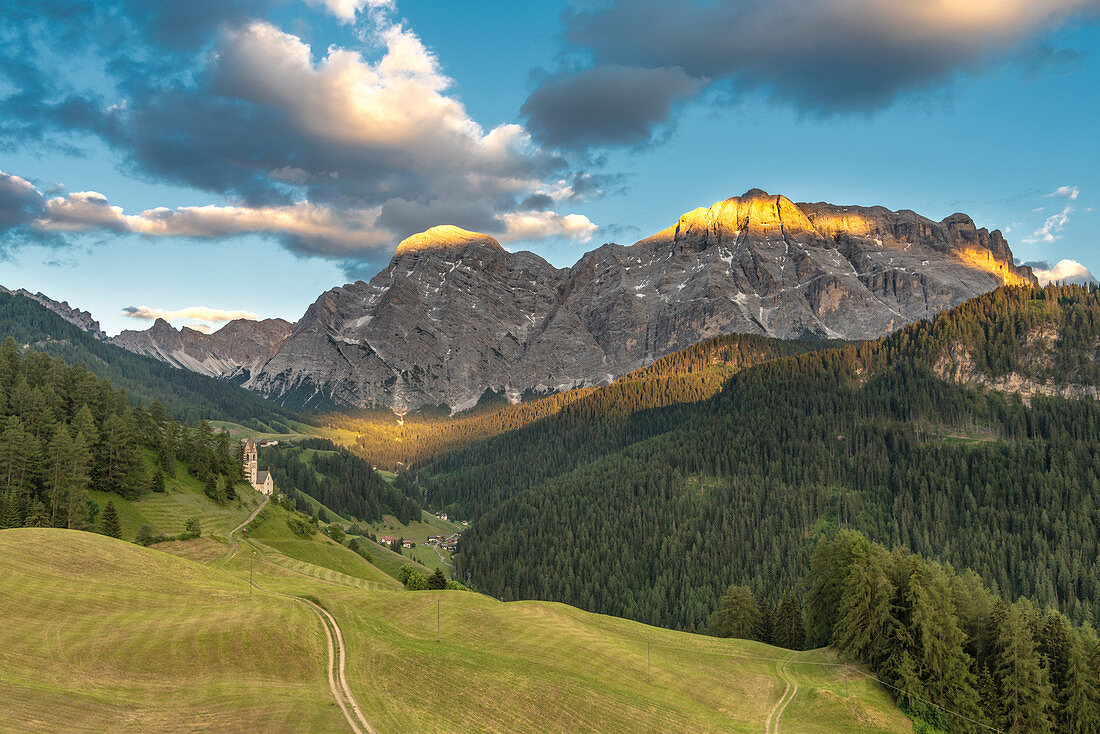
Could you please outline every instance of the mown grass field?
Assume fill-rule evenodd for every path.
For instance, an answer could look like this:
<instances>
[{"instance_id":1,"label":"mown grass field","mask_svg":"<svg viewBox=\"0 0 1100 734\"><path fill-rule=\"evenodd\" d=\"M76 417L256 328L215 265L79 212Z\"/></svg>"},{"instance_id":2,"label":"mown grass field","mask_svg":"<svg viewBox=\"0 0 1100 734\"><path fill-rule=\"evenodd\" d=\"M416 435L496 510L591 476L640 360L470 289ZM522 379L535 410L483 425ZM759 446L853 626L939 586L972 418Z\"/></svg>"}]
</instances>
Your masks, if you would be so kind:
<instances>
[{"instance_id":1,"label":"mown grass field","mask_svg":"<svg viewBox=\"0 0 1100 734\"><path fill-rule=\"evenodd\" d=\"M347 731L347 727L330 696L325 675L325 647L319 623L309 610L282 597L246 590L251 558L257 583L270 591L314 597L334 614L348 642L348 681L372 724L379 732L460 731L629 731L758 732L784 688L773 660L793 656L790 672L801 688L781 720L783 732L905 732L911 727L885 694L863 678L839 668L807 664L834 661L829 650L795 653L752 642L716 639L665 630L543 601L502 603L470 592L406 592L380 573L376 582L331 568L344 549L326 540L305 554L274 516L258 524L237 547L208 538L144 548L92 534L50 529L0 530L0 610L6 622L0 626L0 731Z\"/></svg>"},{"instance_id":2,"label":"mown grass field","mask_svg":"<svg viewBox=\"0 0 1100 734\"><path fill-rule=\"evenodd\" d=\"M313 612L292 602L260 594L250 596L240 574L221 571L151 549L89 533L51 529L14 529L0 532L0 615L0 729L9 732L273 732L340 731L345 725L330 696L325 675L324 639Z\"/></svg>"}]
</instances>

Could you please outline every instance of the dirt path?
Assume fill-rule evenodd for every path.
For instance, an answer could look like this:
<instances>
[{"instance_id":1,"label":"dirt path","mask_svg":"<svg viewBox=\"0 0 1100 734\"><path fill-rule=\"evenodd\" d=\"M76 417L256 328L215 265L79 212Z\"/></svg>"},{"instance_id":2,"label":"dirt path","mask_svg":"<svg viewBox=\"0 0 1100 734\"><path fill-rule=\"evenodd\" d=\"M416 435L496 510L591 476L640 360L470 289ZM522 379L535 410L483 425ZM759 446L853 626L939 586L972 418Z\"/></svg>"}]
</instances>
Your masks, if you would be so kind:
<instances>
[{"instance_id":1,"label":"dirt path","mask_svg":"<svg viewBox=\"0 0 1100 734\"><path fill-rule=\"evenodd\" d=\"M789 659L777 663L776 670L779 676L786 684L783 694L770 711L765 726L765 734L779 734L781 718L786 708L798 692L798 684L788 673Z\"/></svg>"},{"instance_id":2,"label":"dirt path","mask_svg":"<svg viewBox=\"0 0 1100 734\"><path fill-rule=\"evenodd\" d=\"M229 546L227 552L226 561L230 560L239 547L239 543L236 543L233 539L234 534L240 531L255 519L262 510L266 507L270 500L270 496L265 496L260 505L240 524L231 531L226 537L229 542Z\"/></svg>"},{"instance_id":3,"label":"dirt path","mask_svg":"<svg viewBox=\"0 0 1100 734\"><path fill-rule=\"evenodd\" d=\"M347 682L345 670L346 648L342 632L334 617L320 605L306 599L297 599L312 609L322 622L328 641L329 660L328 673L329 682L332 693L353 731L357 734L376 734L376 730L367 722ZM336 656L334 656L334 638Z\"/></svg>"},{"instance_id":4,"label":"dirt path","mask_svg":"<svg viewBox=\"0 0 1100 734\"><path fill-rule=\"evenodd\" d=\"M357 734L377 734L376 730L367 721L347 681L346 674L346 645L342 631L332 614L315 602L306 599L272 591L250 581L251 585L259 591L300 603L310 608L321 622L327 641L327 674L330 691L353 732Z\"/></svg>"}]
</instances>

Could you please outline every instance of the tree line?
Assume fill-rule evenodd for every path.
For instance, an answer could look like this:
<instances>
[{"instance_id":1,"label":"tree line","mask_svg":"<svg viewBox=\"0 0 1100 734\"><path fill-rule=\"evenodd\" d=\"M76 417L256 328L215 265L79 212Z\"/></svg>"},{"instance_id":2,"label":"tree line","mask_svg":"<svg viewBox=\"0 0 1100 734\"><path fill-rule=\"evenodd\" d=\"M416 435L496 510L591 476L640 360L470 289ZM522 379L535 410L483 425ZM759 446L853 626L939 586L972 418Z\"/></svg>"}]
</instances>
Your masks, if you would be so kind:
<instances>
[{"instance_id":1,"label":"tree line","mask_svg":"<svg viewBox=\"0 0 1100 734\"><path fill-rule=\"evenodd\" d=\"M120 347L99 340L31 299L19 295L0 293L0 339L11 337L19 344L61 358L68 364L81 364L98 378L108 380L117 388L125 390L128 398L133 404L150 404L158 401L173 418L186 422L216 419L231 420L262 431L283 429L288 421L297 418L294 414L257 395L235 385L186 370L176 368L152 358L132 353Z\"/></svg>"},{"instance_id":2,"label":"tree line","mask_svg":"<svg viewBox=\"0 0 1100 734\"><path fill-rule=\"evenodd\" d=\"M34 350L20 351L10 336L0 344L0 527L28 526L91 529L97 527L99 505L87 494L92 488L132 500L148 491L164 491L164 477L178 470L177 460L186 463L187 470L204 483L209 495L219 501L235 498L233 485L241 479L239 448L223 433L216 433L203 421L189 426L174 421L157 401L147 408L131 406L127 393L98 378L82 362L69 366L62 360Z\"/></svg>"}]
</instances>

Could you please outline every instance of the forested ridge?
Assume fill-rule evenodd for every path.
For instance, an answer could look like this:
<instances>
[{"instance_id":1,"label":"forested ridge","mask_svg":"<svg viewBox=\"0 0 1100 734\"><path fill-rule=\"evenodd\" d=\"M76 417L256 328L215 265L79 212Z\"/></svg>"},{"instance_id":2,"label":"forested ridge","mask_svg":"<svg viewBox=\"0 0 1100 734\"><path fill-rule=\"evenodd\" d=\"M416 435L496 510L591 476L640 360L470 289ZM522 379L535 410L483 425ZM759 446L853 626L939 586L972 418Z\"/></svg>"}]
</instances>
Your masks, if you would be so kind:
<instances>
[{"instance_id":1,"label":"forested ridge","mask_svg":"<svg viewBox=\"0 0 1100 734\"><path fill-rule=\"evenodd\" d=\"M0 293L0 339L11 336L20 347L27 346L60 358L70 365L81 363L98 378L109 380L116 388L124 389L132 402L149 404L157 400L176 420L225 419L263 430L280 430L285 421L295 417L292 413L240 387L189 371L176 368L149 357L134 354L112 344L102 342L35 301L20 295Z\"/></svg>"},{"instance_id":2,"label":"forested ridge","mask_svg":"<svg viewBox=\"0 0 1100 734\"><path fill-rule=\"evenodd\" d=\"M183 424L173 421L158 402L146 407L132 407L126 392L95 376L80 362L69 367L63 360L31 350L21 353L10 336L0 347L0 527L61 527L117 533L118 516L98 518L100 508L88 493L92 489L134 499L149 491L164 491L164 476L179 470L179 462L204 484L207 495L219 502L233 500L242 473L239 446L224 433L215 433L207 423Z\"/></svg>"},{"instance_id":3,"label":"forested ridge","mask_svg":"<svg viewBox=\"0 0 1100 734\"><path fill-rule=\"evenodd\" d=\"M402 524L420 519L421 511L419 503L385 481L369 463L327 440L315 438L277 446L266 446L259 453L259 467L271 471L276 488L292 497L298 491L313 498L345 517L374 523L382 519L383 514L394 515Z\"/></svg>"},{"instance_id":4,"label":"forested ridge","mask_svg":"<svg viewBox=\"0 0 1100 734\"><path fill-rule=\"evenodd\" d=\"M812 340L786 341L749 334L732 334L709 339L665 357L606 386L563 393L561 410L537 416L512 430L461 450L430 457L398 478L406 485L422 480L429 502L463 514L476 513L543 479L545 467L557 474L672 428L693 411L692 405L712 398L736 371L778 358L828 348L832 343Z\"/></svg>"},{"instance_id":5,"label":"forested ridge","mask_svg":"<svg viewBox=\"0 0 1100 734\"><path fill-rule=\"evenodd\" d=\"M597 418L619 418L643 409L682 402L696 402L711 397L732 373L747 366L781 356L825 348L828 342L805 340L787 341L746 334L733 334L709 339L667 356L624 376L610 386L582 388L541 397L529 396L517 404L508 404L503 396L487 393L477 407L452 416L445 412L423 410L398 420L390 411L364 411L316 415L314 422L359 433L353 451L375 465L394 470L420 467L442 455L474 444L483 461L490 461L497 445L485 441L501 435L500 443L509 443L511 433L560 415L573 425Z\"/></svg>"},{"instance_id":6,"label":"forested ridge","mask_svg":"<svg viewBox=\"0 0 1100 734\"><path fill-rule=\"evenodd\" d=\"M989 374L1040 370L1065 381L1087 382L1100 340L1100 298L1095 288L1004 288L881 340L771 361L733 375L712 400L633 414L617 426L604 423L596 437L582 420L577 429L555 416L553 429L540 434L534 426L490 442L499 457L478 470L479 446L443 458L428 467L448 470L423 478L431 502L468 512L478 520L463 537L459 562L477 585L503 598L545 598L667 626L700 629L729 583L743 584L776 604L775 589L791 588L807 572L814 543L842 526L860 530L875 540L975 571L1005 599L1025 595L1080 622L1100 623L1100 406L1093 400L1035 397L1030 400L938 379L933 368L944 351L964 346ZM624 448L579 466L566 456L579 436ZM1059 335L1047 361L1038 363L1025 341L1044 328Z\"/></svg>"}]
</instances>

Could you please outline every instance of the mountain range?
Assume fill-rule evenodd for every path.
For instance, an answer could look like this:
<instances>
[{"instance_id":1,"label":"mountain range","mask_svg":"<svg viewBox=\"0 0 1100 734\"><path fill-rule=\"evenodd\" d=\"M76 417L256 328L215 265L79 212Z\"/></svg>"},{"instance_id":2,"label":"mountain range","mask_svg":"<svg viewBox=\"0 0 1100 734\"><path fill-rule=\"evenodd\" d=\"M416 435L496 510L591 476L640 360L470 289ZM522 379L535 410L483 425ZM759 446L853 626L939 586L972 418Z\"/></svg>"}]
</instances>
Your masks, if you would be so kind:
<instances>
[{"instance_id":1,"label":"mountain range","mask_svg":"<svg viewBox=\"0 0 1100 734\"><path fill-rule=\"evenodd\" d=\"M1016 265L1002 233L979 228L965 214L954 214L938 222L906 210L800 202L757 189L684 214L671 227L629 246L608 243L586 254L570 268L558 268L531 252L509 252L492 237L451 226L438 226L401 241L389 265L368 282L359 281L324 292L295 325L279 319L231 322L212 335L158 321L147 331L126 331L112 340L120 346L202 374L232 380L294 409L386 407L399 412L440 404L455 410L472 407L487 390L517 398L606 382L702 339L728 333L752 333L782 338L863 339L884 335L1002 285L1037 283L1029 267Z\"/></svg>"}]
</instances>

